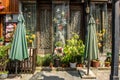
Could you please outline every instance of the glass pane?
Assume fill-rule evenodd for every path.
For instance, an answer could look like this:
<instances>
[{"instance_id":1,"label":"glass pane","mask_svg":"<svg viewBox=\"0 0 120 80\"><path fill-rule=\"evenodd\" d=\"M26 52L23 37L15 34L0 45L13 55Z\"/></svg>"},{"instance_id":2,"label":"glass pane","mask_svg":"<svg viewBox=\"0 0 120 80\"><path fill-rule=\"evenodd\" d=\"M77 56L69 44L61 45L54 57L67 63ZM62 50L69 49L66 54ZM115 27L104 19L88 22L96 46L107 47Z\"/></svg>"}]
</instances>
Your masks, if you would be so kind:
<instances>
[{"instance_id":1,"label":"glass pane","mask_svg":"<svg viewBox=\"0 0 120 80\"><path fill-rule=\"evenodd\" d=\"M58 41L59 42L61 43L61 47L65 45L65 41L67 37L67 31L69 16L69 3L68 2L58 3L53 2L52 7L52 11L53 9L52 13L53 17L52 15L53 22L53 26L54 36L54 43L55 45Z\"/></svg>"},{"instance_id":2,"label":"glass pane","mask_svg":"<svg viewBox=\"0 0 120 80\"><path fill-rule=\"evenodd\" d=\"M25 3L27 4L23 4L23 13L25 20L26 31L27 30L26 32L28 36L33 37L35 36L32 36L36 34L36 4L34 3ZM35 38L31 40L29 38L28 42L28 46L31 47L36 47L36 43L35 45L36 41L36 39ZM31 45L29 45L29 41L32 41L32 45L30 42Z\"/></svg>"},{"instance_id":3,"label":"glass pane","mask_svg":"<svg viewBox=\"0 0 120 80\"><path fill-rule=\"evenodd\" d=\"M44 49L48 50L46 49L50 50L52 45L51 44L51 36L52 38L51 31L51 27L50 26L51 22L50 24L51 20L51 11L46 9L41 9L40 12L40 49L44 50ZM51 51L46 51L49 52Z\"/></svg>"},{"instance_id":4,"label":"glass pane","mask_svg":"<svg viewBox=\"0 0 120 80\"><path fill-rule=\"evenodd\" d=\"M109 37L112 36L111 35L111 27L109 26L110 24L108 26L108 16L110 19L110 15L108 15L107 10L107 3L105 4L93 4L95 3L91 4L91 16L92 14L96 22L97 36L98 45L100 52L103 52L101 53L108 51L110 49L111 45L110 41L111 43L111 39ZM108 42L108 37L109 39L109 40ZM109 48L108 46L109 44Z\"/></svg>"},{"instance_id":5,"label":"glass pane","mask_svg":"<svg viewBox=\"0 0 120 80\"><path fill-rule=\"evenodd\" d=\"M106 33L105 37L106 35L106 39L105 48L108 50L106 51L111 51L112 47L112 11L108 11L108 27L106 27Z\"/></svg>"},{"instance_id":6,"label":"glass pane","mask_svg":"<svg viewBox=\"0 0 120 80\"><path fill-rule=\"evenodd\" d=\"M70 16L71 14L70 19L70 25L68 29L68 30L69 33L67 34L69 39L70 38L72 37L72 33L75 33L80 34L80 26L81 22L80 24L81 19L81 15L80 11L74 10L73 11L71 10Z\"/></svg>"}]
</instances>

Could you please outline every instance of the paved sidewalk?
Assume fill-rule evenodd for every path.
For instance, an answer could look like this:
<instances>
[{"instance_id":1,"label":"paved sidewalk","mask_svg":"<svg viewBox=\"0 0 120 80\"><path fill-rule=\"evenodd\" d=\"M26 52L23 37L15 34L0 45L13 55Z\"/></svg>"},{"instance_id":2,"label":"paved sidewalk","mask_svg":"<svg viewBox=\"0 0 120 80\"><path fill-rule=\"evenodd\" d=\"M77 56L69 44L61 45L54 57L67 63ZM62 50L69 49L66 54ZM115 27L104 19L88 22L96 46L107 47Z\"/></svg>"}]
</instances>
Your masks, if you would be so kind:
<instances>
[{"instance_id":1,"label":"paved sidewalk","mask_svg":"<svg viewBox=\"0 0 120 80\"><path fill-rule=\"evenodd\" d=\"M43 72L39 72L34 75L36 76L31 77L30 80L81 80L80 75L79 76L78 71L49 71L51 72L47 71L41 71Z\"/></svg>"},{"instance_id":2,"label":"paved sidewalk","mask_svg":"<svg viewBox=\"0 0 120 80\"><path fill-rule=\"evenodd\" d=\"M38 70L33 74L22 74L22 78L18 77L8 78L4 80L109 80L110 74L110 70L104 70L92 69L93 73L96 73L94 74L98 77L95 79L81 79L81 78L77 70L67 71L54 71L56 70L50 71L42 71ZM119 72L120 74L120 69Z\"/></svg>"}]
</instances>

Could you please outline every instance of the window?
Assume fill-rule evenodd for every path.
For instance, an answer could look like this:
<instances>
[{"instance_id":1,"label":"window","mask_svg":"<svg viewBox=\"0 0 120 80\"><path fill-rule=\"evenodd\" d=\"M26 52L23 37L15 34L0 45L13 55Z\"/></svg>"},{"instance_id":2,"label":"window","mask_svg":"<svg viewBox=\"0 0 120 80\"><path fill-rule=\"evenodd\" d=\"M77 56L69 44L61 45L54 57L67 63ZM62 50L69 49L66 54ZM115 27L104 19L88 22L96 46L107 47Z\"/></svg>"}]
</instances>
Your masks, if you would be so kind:
<instances>
[{"instance_id":1,"label":"window","mask_svg":"<svg viewBox=\"0 0 120 80\"><path fill-rule=\"evenodd\" d=\"M107 3L105 4L98 4L92 3L91 6L91 16L92 14L96 22L97 36L98 46L101 53L104 52L111 51L111 45L112 37L111 28L112 30L111 23L111 12L107 10Z\"/></svg>"},{"instance_id":2,"label":"window","mask_svg":"<svg viewBox=\"0 0 120 80\"><path fill-rule=\"evenodd\" d=\"M23 16L24 14L25 21L26 31L27 35L31 36L36 34L36 3L32 3L26 2L22 4ZM32 47L36 47L36 43L35 45L36 41L36 39L33 40L32 38L32 43L30 39L29 41L28 39L28 43L30 41L31 45L28 44L28 46Z\"/></svg>"},{"instance_id":3,"label":"window","mask_svg":"<svg viewBox=\"0 0 120 80\"><path fill-rule=\"evenodd\" d=\"M53 14L52 18L53 16L52 20L53 18L53 23L54 37L55 38L54 40L55 44L54 42L55 45L58 41L59 42L61 43L61 47L65 46L65 42L67 38L67 31L69 20L69 2L65 2L57 3L53 2L52 7L52 16Z\"/></svg>"}]
</instances>

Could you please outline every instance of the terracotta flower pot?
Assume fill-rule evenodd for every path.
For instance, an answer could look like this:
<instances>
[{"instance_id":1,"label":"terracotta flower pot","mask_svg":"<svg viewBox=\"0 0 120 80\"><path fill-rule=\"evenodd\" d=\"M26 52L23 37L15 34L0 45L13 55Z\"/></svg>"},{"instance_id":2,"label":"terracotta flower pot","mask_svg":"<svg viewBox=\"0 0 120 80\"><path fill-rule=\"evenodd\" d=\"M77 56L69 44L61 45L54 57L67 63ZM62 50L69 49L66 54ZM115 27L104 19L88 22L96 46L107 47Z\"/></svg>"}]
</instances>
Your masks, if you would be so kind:
<instances>
[{"instance_id":1,"label":"terracotta flower pot","mask_svg":"<svg viewBox=\"0 0 120 80\"><path fill-rule=\"evenodd\" d=\"M0 42L0 46L3 46L3 42Z\"/></svg>"},{"instance_id":2,"label":"terracotta flower pot","mask_svg":"<svg viewBox=\"0 0 120 80\"><path fill-rule=\"evenodd\" d=\"M49 66L51 69L53 67L53 63L51 62Z\"/></svg>"},{"instance_id":3,"label":"terracotta flower pot","mask_svg":"<svg viewBox=\"0 0 120 80\"><path fill-rule=\"evenodd\" d=\"M63 63L62 66L63 68L66 67L66 64Z\"/></svg>"},{"instance_id":4,"label":"terracotta flower pot","mask_svg":"<svg viewBox=\"0 0 120 80\"><path fill-rule=\"evenodd\" d=\"M105 67L109 67L110 66L110 62L105 62Z\"/></svg>"},{"instance_id":5,"label":"terracotta flower pot","mask_svg":"<svg viewBox=\"0 0 120 80\"><path fill-rule=\"evenodd\" d=\"M83 67L83 64L79 64L79 67Z\"/></svg>"},{"instance_id":6,"label":"terracotta flower pot","mask_svg":"<svg viewBox=\"0 0 120 80\"><path fill-rule=\"evenodd\" d=\"M100 62L95 60L94 62L94 60L91 62L92 66L92 67L96 67L96 68L100 66Z\"/></svg>"}]
</instances>

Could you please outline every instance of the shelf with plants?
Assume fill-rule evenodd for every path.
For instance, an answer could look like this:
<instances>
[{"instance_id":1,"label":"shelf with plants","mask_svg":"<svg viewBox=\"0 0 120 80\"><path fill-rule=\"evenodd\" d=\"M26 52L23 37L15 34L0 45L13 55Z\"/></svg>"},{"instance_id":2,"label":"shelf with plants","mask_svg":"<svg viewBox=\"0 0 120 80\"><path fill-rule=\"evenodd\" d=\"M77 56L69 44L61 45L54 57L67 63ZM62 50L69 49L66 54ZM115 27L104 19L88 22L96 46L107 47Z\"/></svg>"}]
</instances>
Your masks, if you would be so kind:
<instances>
[{"instance_id":1,"label":"shelf with plants","mask_svg":"<svg viewBox=\"0 0 120 80\"><path fill-rule=\"evenodd\" d=\"M5 44L11 42L14 34L15 28L16 30L17 20L17 14L15 15L16 14L12 14L10 15L6 15L4 18L4 27L5 25L4 29L5 35L4 33L5 39L4 38Z\"/></svg>"}]
</instances>

